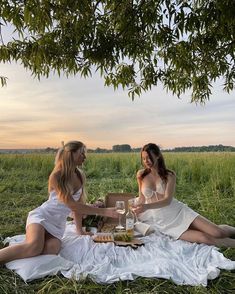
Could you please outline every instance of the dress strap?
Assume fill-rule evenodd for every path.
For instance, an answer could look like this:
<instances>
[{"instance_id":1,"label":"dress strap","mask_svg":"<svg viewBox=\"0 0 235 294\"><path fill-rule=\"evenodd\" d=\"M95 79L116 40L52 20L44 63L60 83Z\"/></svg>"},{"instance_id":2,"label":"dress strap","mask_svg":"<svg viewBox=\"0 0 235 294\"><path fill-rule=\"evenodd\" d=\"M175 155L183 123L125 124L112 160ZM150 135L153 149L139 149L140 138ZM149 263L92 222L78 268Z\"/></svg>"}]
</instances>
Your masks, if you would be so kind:
<instances>
[{"instance_id":1,"label":"dress strap","mask_svg":"<svg viewBox=\"0 0 235 294\"><path fill-rule=\"evenodd\" d=\"M76 201L78 201L81 197L81 196L83 193L83 186L81 186L81 188L72 195L73 199Z\"/></svg>"}]
</instances>

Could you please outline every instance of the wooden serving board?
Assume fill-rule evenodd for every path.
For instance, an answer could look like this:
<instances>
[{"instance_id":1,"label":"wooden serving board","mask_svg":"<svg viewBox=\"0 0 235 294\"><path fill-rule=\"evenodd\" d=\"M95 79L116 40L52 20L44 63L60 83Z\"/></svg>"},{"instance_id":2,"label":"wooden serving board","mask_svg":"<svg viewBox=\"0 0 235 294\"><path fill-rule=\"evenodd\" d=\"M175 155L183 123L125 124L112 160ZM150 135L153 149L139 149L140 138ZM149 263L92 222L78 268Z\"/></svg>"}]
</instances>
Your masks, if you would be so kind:
<instances>
[{"instance_id":1,"label":"wooden serving board","mask_svg":"<svg viewBox=\"0 0 235 294\"><path fill-rule=\"evenodd\" d=\"M144 242L138 239L133 239L133 240L128 242L124 241L114 241L115 245L120 246L130 246L135 249L139 246L145 245L144 244Z\"/></svg>"},{"instance_id":2,"label":"wooden serving board","mask_svg":"<svg viewBox=\"0 0 235 294\"><path fill-rule=\"evenodd\" d=\"M108 243L113 242L114 244L114 240L102 241L104 240L92 240L96 243Z\"/></svg>"}]
</instances>

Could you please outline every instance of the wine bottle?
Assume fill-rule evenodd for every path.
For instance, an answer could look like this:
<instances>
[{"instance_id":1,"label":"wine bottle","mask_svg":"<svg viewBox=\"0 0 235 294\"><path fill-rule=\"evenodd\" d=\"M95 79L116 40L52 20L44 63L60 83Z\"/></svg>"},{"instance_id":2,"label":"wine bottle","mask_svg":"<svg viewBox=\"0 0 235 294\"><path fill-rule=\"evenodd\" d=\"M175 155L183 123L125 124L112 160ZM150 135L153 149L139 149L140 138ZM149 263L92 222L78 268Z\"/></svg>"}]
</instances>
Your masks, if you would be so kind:
<instances>
[{"instance_id":1,"label":"wine bottle","mask_svg":"<svg viewBox=\"0 0 235 294\"><path fill-rule=\"evenodd\" d=\"M131 205L128 201L128 211L126 215L126 230L127 234L131 237L133 237L134 233L134 215L132 211L131 210Z\"/></svg>"}]
</instances>

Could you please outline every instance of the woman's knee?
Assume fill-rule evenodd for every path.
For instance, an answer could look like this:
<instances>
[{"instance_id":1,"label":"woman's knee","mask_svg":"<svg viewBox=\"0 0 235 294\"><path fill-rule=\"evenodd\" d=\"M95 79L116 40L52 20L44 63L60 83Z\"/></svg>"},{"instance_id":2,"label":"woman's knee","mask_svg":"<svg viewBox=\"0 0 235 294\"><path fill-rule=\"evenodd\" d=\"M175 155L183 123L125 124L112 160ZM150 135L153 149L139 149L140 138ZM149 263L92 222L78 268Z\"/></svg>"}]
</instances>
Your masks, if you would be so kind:
<instances>
[{"instance_id":1,"label":"woman's knee","mask_svg":"<svg viewBox=\"0 0 235 294\"><path fill-rule=\"evenodd\" d=\"M32 242L26 243L26 255L29 257L37 256L41 254L43 250L43 244L39 243L41 242L34 241L36 242Z\"/></svg>"}]
</instances>

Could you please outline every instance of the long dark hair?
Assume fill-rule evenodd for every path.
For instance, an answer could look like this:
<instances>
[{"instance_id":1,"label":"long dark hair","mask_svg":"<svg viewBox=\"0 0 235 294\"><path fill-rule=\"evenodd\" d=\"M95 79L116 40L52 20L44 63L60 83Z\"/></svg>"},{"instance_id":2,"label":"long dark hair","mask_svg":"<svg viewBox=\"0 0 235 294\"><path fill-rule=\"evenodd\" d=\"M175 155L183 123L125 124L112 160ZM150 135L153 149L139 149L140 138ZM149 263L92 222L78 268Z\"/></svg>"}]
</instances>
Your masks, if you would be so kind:
<instances>
[{"instance_id":1,"label":"long dark hair","mask_svg":"<svg viewBox=\"0 0 235 294\"><path fill-rule=\"evenodd\" d=\"M147 152L148 155L152 163L154 163L153 157L152 154L154 154L157 158L158 171L159 175L164 182L166 183L167 181L167 177L169 173L173 174L173 171L170 170L166 168L165 162L162 154L160 150L159 146L153 143L149 143L145 145L144 145L141 150L141 162L143 162L142 157L142 153L143 151ZM144 172L140 175L141 180L151 172L151 169L147 168L145 168Z\"/></svg>"}]
</instances>

